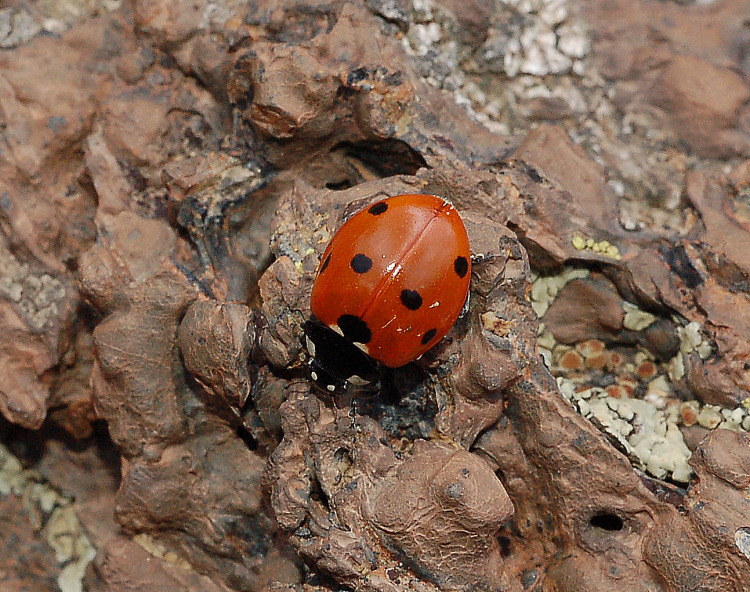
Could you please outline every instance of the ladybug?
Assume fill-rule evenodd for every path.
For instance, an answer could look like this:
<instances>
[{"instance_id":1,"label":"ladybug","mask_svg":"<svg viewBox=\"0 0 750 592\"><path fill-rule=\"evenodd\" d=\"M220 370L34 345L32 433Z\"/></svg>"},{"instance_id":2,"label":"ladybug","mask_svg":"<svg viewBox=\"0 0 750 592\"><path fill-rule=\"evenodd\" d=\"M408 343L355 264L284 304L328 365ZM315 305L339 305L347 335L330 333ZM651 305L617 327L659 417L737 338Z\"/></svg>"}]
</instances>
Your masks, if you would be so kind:
<instances>
[{"instance_id":1,"label":"ladybug","mask_svg":"<svg viewBox=\"0 0 750 592\"><path fill-rule=\"evenodd\" d=\"M454 206L437 196L420 194L405 194L381 200L358 212L346 221L333 237L323 254L312 289L311 306L313 317L304 327L307 348L311 356L310 377L321 387L330 392L378 382L380 365L390 368L400 367L416 359L441 340L452 327L467 301L471 271L470 247L466 229Z\"/></svg>"}]
</instances>

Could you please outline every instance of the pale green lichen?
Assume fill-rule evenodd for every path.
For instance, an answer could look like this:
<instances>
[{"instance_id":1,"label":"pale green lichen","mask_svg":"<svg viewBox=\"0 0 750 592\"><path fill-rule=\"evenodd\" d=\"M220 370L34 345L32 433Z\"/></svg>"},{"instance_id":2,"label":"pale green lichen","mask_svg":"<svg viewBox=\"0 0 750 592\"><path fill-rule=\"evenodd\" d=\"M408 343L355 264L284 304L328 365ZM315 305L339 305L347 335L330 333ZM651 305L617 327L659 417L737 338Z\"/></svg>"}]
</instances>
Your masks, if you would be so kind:
<instances>
[{"instance_id":1,"label":"pale green lichen","mask_svg":"<svg viewBox=\"0 0 750 592\"><path fill-rule=\"evenodd\" d=\"M618 261L623 259L618 247L605 240L597 241L593 238L580 235L576 235L571 239L571 243L574 248L579 251L586 250L611 258Z\"/></svg>"},{"instance_id":2,"label":"pale green lichen","mask_svg":"<svg viewBox=\"0 0 750 592\"><path fill-rule=\"evenodd\" d=\"M96 552L89 540L77 516L72 500L64 496L48 485L35 470L24 470L19 460L13 456L7 448L0 444L0 496L14 495L22 498L30 529L37 530L42 529L61 569L56 580L61 592L83 592L83 580L88 564L94 559Z\"/></svg>"},{"instance_id":3,"label":"pale green lichen","mask_svg":"<svg viewBox=\"0 0 750 592\"><path fill-rule=\"evenodd\" d=\"M139 533L133 537L133 540L147 552L151 555L178 567L185 570L192 570L191 565L174 552L170 550L163 544L152 536L145 533Z\"/></svg>"},{"instance_id":4,"label":"pale green lichen","mask_svg":"<svg viewBox=\"0 0 750 592\"><path fill-rule=\"evenodd\" d=\"M683 356L691 353L696 352L703 361L712 355L713 349L709 341L704 337L699 323L695 322L691 322L684 326L677 324L677 330L680 343L680 351L664 366L671 381L677 381L683 378L685 374L685 364Z\"/></svg>"},{"instance_id":5,"label":"pale green lichen","mask_svg":"<svg viewBox=\"0 0 750 592\"><path fill-rule=\"evenodd\" d=\"M682 353L678 353L665 365L668 376L674 382L681 380L685 374L685 368L684 359Z\"/></svg>"},{"instance_id":6,"label":"pale green lichen","mask_svg":"<svg viewBox=\"0 0 750 592\"><path fill-rule=\"evenodd\" d=\"M720 413L721 409L720 407L712 405L705 405L698 414L697 420L699 425L707 429L713 430L721 424L722 418Z\"/></svg>"},{"instance_id":7,"label":"pale green lichen","mask_svg":"<svg viewBox=\"0 0 750 592\"><path fill-rule=\"evenodd\" d=\"M683 327L678 327L678 333L680 341L680 349L682 353L690 353L695 350L703 341L699 323L695 322L691 322Z\"/></svg>"},{"instance_id":8,"label":"pale green lichen","mask_svg":"<svg viewBox=\"0 0 750 592\"><path fill-rule=\"evenodd\" d=\"M750 527L741 527L735 531L734 537L736 546L745 557L750 560Z\"/></svg>"},{"instance_id":9,"label":"pale green lichen","mask_svg":"<svg viewBox=\"0 0 750 592\"><path fill-rule=\"evenodd\" d=\"M642 310L635 305L623 300L622 307L625 313L623 321L624 328L634 331L642 331L654 323L658 318L654 315Z\"/></svg>"},{"instance_id":10,"label":"pale green lichen","mask_svg":"<svg viewBox=\"0 0 750 592\"><path fill-rule=\"evenodd\" d=\"M598 424L627 451L631 458L641 469L658 478L663 478L669 475L676 481L687 482L693 474L688 462L691 454L678 427L678 410L660 410L648 401L637 399L620 399L608 396L601 388L595 387L577 392L574 382L558 377L558 384L565 397L573 403L581 414Z\"/></svg>"},{"instance_id":11,"label":"pale green lichen","mask_svg":"<svg viewBox=\"0 0 750 592\"><path fill-rule=\"evenodd\" d=\"M39 331L56 320L60 313L66 294L65 287L61 281L46 273L36 273L28 264L20 262L13 254L4 240L0 240L0 294L12 302L18 312L33 329Z\"/></svg>"},{"instance_id":12,"label":"pale green lichen","mask_svg":"<svg viewBox=\"0 0 750 592\"><path fill-rule=\"evenodd\" d=\"M589 419L612 439L617 441L636 466L658 478L668 477L680 482L688 482L693 474L688 462L691 455L679 426L699 425L705 428L750 431L750 397L735 409L723 409L694 401L682 402L675 397L675 383L685 376L685 355L695 352L705 360L714 350L697 322L685 324L680 318L673 318L680 341L680 350L669 362L660 364L649 351L640 350L629 356L616 352L605 352L608 360L605 369L611 371L616 379L611 389L587 385L585 372L577 376L578 367L568 376L556 376L557 384L563 396L573 404L580 414ZM589 275L585 270L570 268L558 276L533 278L531 301L537 314L543 314L565 284L572 279ZM556 373L566 373L565 369L557 366L564 354L574 349L582 354L585 371L587 358L581 344L574 347L558 344L547 327L541 324L537 335L538 349L547 366ZM641 331L652 325L658 317L642 310L632 303L624 302L624 326L633 331ZM646 375L639 375L639 366L650 361L656 369L647 381ZM626 393L635 391L639 382L646 387L642 398L629 398ZM591 240L581 238L581 248L593 248ZM619 356L615 363L610 356Z\"/></svg>"}]
</instances>

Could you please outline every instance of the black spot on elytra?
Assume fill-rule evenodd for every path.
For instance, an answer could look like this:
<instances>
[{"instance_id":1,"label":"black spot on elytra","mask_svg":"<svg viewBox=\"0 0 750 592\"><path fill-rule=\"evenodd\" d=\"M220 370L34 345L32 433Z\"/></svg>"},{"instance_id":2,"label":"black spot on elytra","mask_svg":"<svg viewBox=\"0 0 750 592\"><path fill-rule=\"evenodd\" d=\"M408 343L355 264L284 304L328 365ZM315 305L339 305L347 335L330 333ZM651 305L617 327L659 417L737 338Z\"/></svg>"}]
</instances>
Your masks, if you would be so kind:
<instances>
[{"instance_id":1,"label":"black spot on elytra","mask_svg":"<svg viewBox=\"0 0 750 592\"><path fill-rule=\"evenodd\" d=\"M435 336L437 332L437 329L433 328L433 329L428 330L423 336L421 340L422 345L425 345L431 341Z\"/></svg>"},{"instance_id":2,"label":"black spot on elytra","mask_svg":"<svg viewBox=\"0 0 750 592\"><path fill-rule=\"evenodd\" d=\"M458 276L462 279L467 274L469 266L468 261L464 256L460 256L455 259L454 264L454 269Z\"/></svg>"},{"instance_id":3,"label":"black spot on elytra","mask_svg":"<svg viewBox=\"0 0 750 592\"><path fill-rule=\"evenodd\" d=\"M410 310L414 311L419 309L422 305L422 298L420 294L415 290L403 289L400 295L400 299L403 305Z\"/></svg>"},{"instance_id":4,"label":"black spot on elytra","mask_svg":"<svg viewBox=\"0 0 750 592\"><path fill-rule=\"evenodd\" d=\"M318 273L321 274L326 270L330 262L332 253L329 253L325 259Z\"/></svg>"},{"instance_id":5,"label":"black spot on elytra","mask_svg":"<svg viewBox=\"0 0 750 592\"><path fill-rule=\"evenodd\" d=\"M363 274L370 270L372 266L372 260L368 257L361 253L357 253L352 259L350 265L351 267L356 273Z\"/></svg>"},{"instance_id":6,"label":"black spot on elytra","mask_svg":"<svg viewBox=\"0 0 750 592\"><path fill-rule=\"evenodd\" d=\"M382 201L371 206L368 210L369 213L375 216L379 215L385 212L388 208L388 204Z\"/></svg>"},{"instance_id":7,"label":"black spot on elytra","mask_svg":"<svg viewBox=\"0 0 750 592\"><path fill-rule=\"evenodd\" d=\"M371 331L365 322L360 318L354 315L345 314L338 317L338 325L345 337L354 342L366 344L371 340Z\"/></svg>"}]
</instances>

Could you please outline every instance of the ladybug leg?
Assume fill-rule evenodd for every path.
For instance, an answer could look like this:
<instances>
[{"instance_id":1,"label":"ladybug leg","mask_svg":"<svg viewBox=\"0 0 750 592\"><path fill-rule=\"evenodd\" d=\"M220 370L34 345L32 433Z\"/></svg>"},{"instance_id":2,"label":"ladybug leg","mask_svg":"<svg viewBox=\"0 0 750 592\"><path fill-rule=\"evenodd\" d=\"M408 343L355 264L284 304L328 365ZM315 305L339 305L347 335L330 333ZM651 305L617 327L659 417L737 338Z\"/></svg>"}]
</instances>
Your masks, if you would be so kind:
<instances>
[{"instance_id":1,"label":"ladybug leg","mask_svg":"<svg viewBox=\"0 0 750 592\"><path fill-rule=\"evenodd\" d=\"M357 402L356 398L353 398L350 407L349 411L349 415L351 419L351 426L350 426L353 430L358 431L357 420Z\"/></svg>"},{"instance_id":2,"label":"ladybug leg","mask_svg":"<svg viewBox=\"0 0 750 592\"><path fill-rule=\"evenodd\" d=\"M357 413L356 408L356 399L354 395L346 389L341 391L333 394L331 398L337 417L346 415L350 421L348 428L352 429L357 429L356 417Z\"/></svg>"},{"instance_id":3,"label":"ladybug leg","mask_svg":"<svg viewBox=\"0 0 750 592\"><path fill-rule=\"evenodd\" d=\"M465 317L469 310L470 304L470 299L471 291L467 292L467 296L461 311L459 314L458 318L460 319L464 317Z\"/></svg>"}]
</instances>

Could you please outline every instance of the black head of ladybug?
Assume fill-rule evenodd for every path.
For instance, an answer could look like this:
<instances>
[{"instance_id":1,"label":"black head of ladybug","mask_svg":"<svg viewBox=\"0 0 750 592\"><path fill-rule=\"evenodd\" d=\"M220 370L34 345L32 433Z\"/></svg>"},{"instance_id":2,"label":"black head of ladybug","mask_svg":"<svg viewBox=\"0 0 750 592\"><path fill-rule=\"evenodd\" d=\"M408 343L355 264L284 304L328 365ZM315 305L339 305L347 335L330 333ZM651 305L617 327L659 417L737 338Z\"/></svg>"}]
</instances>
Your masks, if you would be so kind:
<instances>
[{"instance_id":1,"label":"black head of ladybug","mask_svg":"<svg viewBox=\"0 0 750 592\"><path fill-rule=\"evenodd\" d=\"M328 393L340 393L349 391L353 388L365 390L377 389L380 375L378 364L344 336L316 320L311 320L304 323L305 345L310 355L309 370L313 382L322 390Z\"/></svg>"}]
</instances>

